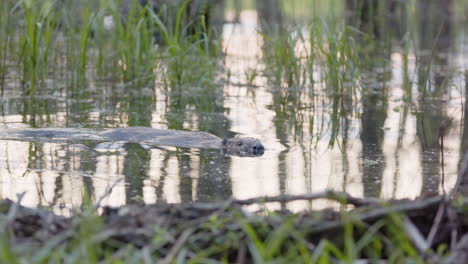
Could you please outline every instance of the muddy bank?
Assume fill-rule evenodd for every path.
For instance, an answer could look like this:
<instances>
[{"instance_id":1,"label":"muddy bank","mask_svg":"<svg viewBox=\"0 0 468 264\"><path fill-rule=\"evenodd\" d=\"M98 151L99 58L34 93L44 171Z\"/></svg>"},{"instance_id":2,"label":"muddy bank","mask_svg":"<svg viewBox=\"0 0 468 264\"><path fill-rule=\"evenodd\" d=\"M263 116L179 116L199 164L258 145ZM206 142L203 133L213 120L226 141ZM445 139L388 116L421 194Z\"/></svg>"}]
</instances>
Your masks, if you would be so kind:
<instances>
[{"instance_id":1,"label":"muddy bank","mask_svg":"<svg viewBox=\"0 0 468 264\"><path fill-rule=\"evenodd\" d=\"M56 215L44 209L27 208L8 200L2 200L0 204L2 229L11 245L60 246L83 236L83 230L88 230L92 241L105 247L107 251L116 252L130 245L136 248L147 250L169 261L183 249L186 259L208 249L212 249L211 256L226 258L230 261L243 260L242 263L253 259L252 252L248 249L253 237L260 241L267 241L274 234L284 230L276 250L280 252L296 245L299 240L308 247L303 249L315 253L323 242L327 241L339 247L343 246L351 228L352 237L358 241L372 230L372 235L382 241L380 259L386 259L391 253L396 234L404 236L418 254L427 260L437 261L464 254L462 249L466 247L468 223L468 199L461 197L449 202L444 196L436 196L424 199L391 201L384 202L376 199L365 199L352 197L346 194L328 191L322 193L297 196L283 196L244 200L233 200L220 203L162 204L147 205L136 204L115 208L105 207L100 214L92 206L70 218ZM252 212L244 210L243 206L266 202L288 202L296 200L313 200L315 199L327 199L336 201L344 210L328 210L293 213L288 211ZM452 250L444 253L444 257L433 252L442 245ZM363 258L372 257L363 250L358 257Z\"/></svg>"}]
</instances>

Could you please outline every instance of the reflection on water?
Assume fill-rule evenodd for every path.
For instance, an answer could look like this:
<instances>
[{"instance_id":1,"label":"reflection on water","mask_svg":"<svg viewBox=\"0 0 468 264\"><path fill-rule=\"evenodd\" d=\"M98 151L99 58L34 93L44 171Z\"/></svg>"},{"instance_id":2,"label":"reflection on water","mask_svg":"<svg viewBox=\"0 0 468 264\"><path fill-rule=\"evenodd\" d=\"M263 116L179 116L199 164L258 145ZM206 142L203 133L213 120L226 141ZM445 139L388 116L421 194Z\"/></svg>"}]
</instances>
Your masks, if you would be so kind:
<instances>
[{"instance_id":1,"label":"reflection on water","mask_svg":"<svg viewBox=\"0 0 468 264\"><path fill-rule=\"evenodd\" d=\"M7 89L2 104L1 128L38 126L43 127L89 126L96 127L132 126L136 125L167 129L202 130L222 137L247 136L259 138L267 148L265 154L258 158L225 156L218 150L183 149L148 146L133 143L83 142L72 144L18 141L0 141L0 197L14 199L18 193L26 192L23 204L31 206L53 206L62 213L81 204L85 192L95 200L100 199L119 180L112 192L104 198L102 204L117 206L137 199L151 204L158 201L181 202L223 200L233 196L239 199L265 195L296 194L333 189L347 192L356 196L375 196L385 198L411 198L450 189L455 184L461 152L466 150L468 140L466 130L466 88L462 71L467 59L464 54L468 46L453 34L458 29L461 37L466 33L446 21L434 24L445 24L444 28L431 28L432 22L421 21L420 37L410 50L388 38L402 39L401 32L385 32L386 27L369 29L368 25L379 25L382 21L369 22L365 15L359 21L359 25L351 19L347 22L384 44L357 56L374 58L362 74L369 78L359 80L354 94L348 94L346 84L341 80L333 86L320 75L314 76L315 89L312 95L292 80L278 83L262 72L269 64L263 61L267 46L258 31L270 34L287 29L269 27L275 22L287 23L287 14L282 14L277 0L258 6L258 10L245 10L237 14L227 11L226 18L236 18L240 23L225 23L222 29L223 49L226 53L225 64L230 79L221 89L210 87L184 91L150 88L131 95L117 89L107 90L108 83L92 84L103 89L89 87L89 97L82 99L65 99L58 97L24 98ZM272 208L286 207L295 210L302 208L321 208L330 205L322 201L272 205ZM440 39L434 48L432 39ZM421 10L433 10L424 5ZM359 40L366 46L366 39Z\"/></svg>"}]
</instances>

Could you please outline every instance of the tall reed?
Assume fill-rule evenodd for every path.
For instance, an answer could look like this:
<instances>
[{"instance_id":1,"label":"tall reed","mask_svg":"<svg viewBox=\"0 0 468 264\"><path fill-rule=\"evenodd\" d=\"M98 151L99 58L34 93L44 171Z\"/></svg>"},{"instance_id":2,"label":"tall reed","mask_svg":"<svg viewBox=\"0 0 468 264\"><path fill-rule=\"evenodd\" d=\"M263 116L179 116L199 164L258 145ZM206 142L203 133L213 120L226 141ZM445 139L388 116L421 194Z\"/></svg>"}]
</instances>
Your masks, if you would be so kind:
<instances>
[{"instance_id":1,"label":"tall reed","mask_svg":"<svg viewBox=\"0 0 468 264\"><path fill-rule=\"evenodd\" d=\"M119 60L118 65L124 81L153 78L154 72L157 65L159 53L159 49L155 42L155 32L156 28L151 21L147 11L152 9L148 6L141 6L137 0L133 0L129 8L128 14L123 13L119 6L113 5L111 10L112 20L114 24L114 28L111 33L115 39L113 40L117 45L117 52Z\"/></svg>"},{"instance_id":2,"label":"tall reed","mask_svg":"<svg viewBox=\"0 0 468 264\"><path fill-rule=\"evenodd\" d=\"M11 23L10 25L11 20L11 16L10 16L13 5L11 1L0 1L0 39L2 40L0 43L0 78L1 96L5 95L4 94L6 77L7 70L8 50L10 44L10 40L12 31Z\"/></svg>"},{"instance_id":3,"label":"tall reed","mask_svg":"<svg viewBox=\"0 0 468 264\"><path fill-rule=\"evenodd\" d=\"M54 31L56 24L57 14L54 5L55 1L49 0L41 0L37 1L25 0L20 0L17 5L21 5L24 12L24 21L25 25L23 34L21 35L20 46L21 47L19 61L22 66L22 82L25 95L32 95L41 82L47 77L49 69L49 53L53 45Z\"/></svg>"},{"instance_id":4,"label":"tall reed","mask_svg":"<svg viewBox=\"0 0 468 264\"><path fill-rule=\"evenodd\" d=\"M165 64L163 67L167 75L165 81L168 81L171 86L180 86L187 83L208 85L208 83L212 83L217 64L217 60L211 56L213 49L211 36L209 30L202 30L194 32L188 32L190 23L197 23L197 21L190 21L189 14L187 11L188 6L192 0L186 0L178 7L174 17L173 23L164 23L163 20L170 21L171 12L167 13L161 12L157 14L151 10L149 10L153 22L156 24L161 35L162 43L166 48L164 54ZM207 28L203 21L200 21L202 28ZM166 9L171 7L166 6L161 8L162 12ZM200 16L200 20L204 19Z\"/></svg>"}]
</instances>

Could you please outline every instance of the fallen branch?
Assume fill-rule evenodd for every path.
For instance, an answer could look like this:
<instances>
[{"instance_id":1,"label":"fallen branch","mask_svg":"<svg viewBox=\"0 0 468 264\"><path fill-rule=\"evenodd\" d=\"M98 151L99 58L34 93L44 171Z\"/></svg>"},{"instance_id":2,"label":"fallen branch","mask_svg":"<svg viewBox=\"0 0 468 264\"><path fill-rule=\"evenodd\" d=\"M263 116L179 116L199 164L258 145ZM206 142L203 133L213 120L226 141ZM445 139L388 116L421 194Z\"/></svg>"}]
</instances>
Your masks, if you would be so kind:
<instances>
[{"instance_id":1,"label":"fallen branch","mask_svg":"<svg viewBox=\"0 0 468 264\"><path fill-rule=\"evenodd\" d=\"M265 197L254 198L242 200L232 200L231 203L241 205L248 205L264 203L279 202L290 202L300 200L306 200L325 199L332 200L338 202L342 204L350 204L356 206L364 206L380 204L384 201L376 198L360 198L354 197L344 192L338 192L329 190L322 192L298 195L284 195Z\"/></svg>"},{"instance_id":2,"label":"fallen branch","mask_svg":"<svg viewBox=\"0 0 468 264\"><path fill-rule=\"evenodd\" d=\"M438 205L445 198L442 196L436 196L424 200L416 201L410 201L403 204L399 204L393 205L386 207L382 207L373 209L366 213L356 214L356 217L352 220L356 220L364 222L375 220L383 217L388 215L392 213L407 213L411 212L430 208ZM337 220L325 222L321 221L318 222L316 221L310 224L308 229L309 229L311 233L322 233L332 231L342 227L345 222L341 219Z\"/></svg>"}]
</instances>

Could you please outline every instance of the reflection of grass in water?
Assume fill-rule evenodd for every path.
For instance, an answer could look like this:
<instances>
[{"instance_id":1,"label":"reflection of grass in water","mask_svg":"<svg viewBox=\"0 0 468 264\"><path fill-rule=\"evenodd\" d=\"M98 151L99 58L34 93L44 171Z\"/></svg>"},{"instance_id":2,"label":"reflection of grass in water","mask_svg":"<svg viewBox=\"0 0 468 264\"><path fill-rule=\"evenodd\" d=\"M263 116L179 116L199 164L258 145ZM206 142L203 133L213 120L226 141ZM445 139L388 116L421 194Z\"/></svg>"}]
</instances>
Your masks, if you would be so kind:
<instances>
[{"instance_id":1,"label":"reflection of grass in water","mask_svg":"<svg viewBox=\"0 0 468 264\"><path fill-rule=\"evenodd\" d=\"M174 94L189 96L181 99L181 105L204 103L205 99L191 94L212 94L220 91L216 87L216 73L222 63L212 54L219 55L220 42L211 35L210 27L200 18L199 27L191 27L187 10L191 2L185 1L168 15L140 5L137 1L131 1L127 11L123 12L118 1L63 1L41 0L37 1L19 1L15 9L13 1L1 1L2 11L8 10L11 16L1 16L2 22L10 18L9 23L3 23L0 32L0 59L5 60L8 53L8 60L18 65L25 94L37 95L43 92L39 88L45 86L45 80L66 80L67 88L72 88L72 95L86 93L86 86L100 86L94 82L102 80L121 81L132 84L127 87L154 87L155 82L164 84L157 87L170 87ZM266 65L264 74L273 82L278 117L288 121L288 127L300 132L304 123L309 123L311 133L325 131L331 132L331 145L342 132L345 119L354 117L359 90L366 71L378 64L374 51L379 48L377 37L345 24L344 20L334 21L314 17L310 24L271 34L262 33L265 41L264 60ZM411 87L412 83L408 76L408 61L409 47L407 43L402 53L405 71L405 101L412 102ZM331 114L328 120L314 116L321 95L325 95L326 104L331 105ZM259 74L256 67L244 72L248 84L252 85ZM384 22L377 18L369 28L374 29ZM3 81L6 69L1 62L0 72ZM203 108L213 109L211 98ZM107 24L111 19L114 25L110 30ZM364 21L358 21L355 27L362 25ZM197 30L188 34L189 28ZM380 5L375 12L382 12ZM283 10L286 15L292 10ZM409 20L412 26L417 22Z\"/></svg>"},{"instance_id":2,"label":"reflection of grass in water","mask_svg":"<svg viewBox=\"0 0 468 264\"><path fill-rule=\"evenodd\" d=\"M353 83L359 79L358 69L360 62L357 55L358 47L348 29L343 25L330 25L323 21L317 20L305 29L302 28L294 30L291 34L295 38L283 38L281 36L276 40L272 42L275 50L289 50L287 54L273 55L274 59L275 69L281 70L283 75L288 78L285 80L288 85L301 85L307 87L313 91L318 83L322 82L330 92L340 93L344 82ZM293 50L303 49L302 54L295 54ZM279 72L275 72L275 76L280 76ZM288 58L291 56L295 58Z\"/></svg>"},{"instance_id":3,"label":"reflection of grass in water","mask_svg":"<svg viewBox=\"0 0 468 264\"><path fill-rule=\"evenodd\" d=\"M286 116L277 113L277 117L291 120L289 113L296 113L298 118L291 118L296 121L292 124L296 132L303 130L301 122L309 122L310 131L324 131L331 133L330 145L334 144L335 139L339 136L343 119L353 117L353 97L361 79L362 58L359 58L359 47L354 38L354 32L342 24L332 24L318 19L306 27L297 27L291 31L279 33L278 32L268 35L262 34L265 40L264 59L266 66L265 74L273 81L276 96L283 96L277 102L284 105L280 111L287 109ZM316 122L317 100L324 95L331 106L330 122L322 122L329 117L321 116L321 122ZM314 139L318 140L322 135L319 135ZM310 117L306 118L302 115Z\"/></svg>"}]
</instances>

